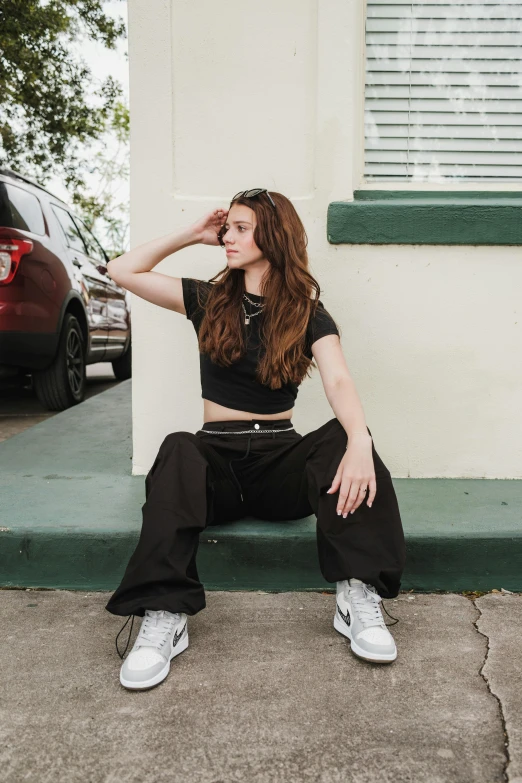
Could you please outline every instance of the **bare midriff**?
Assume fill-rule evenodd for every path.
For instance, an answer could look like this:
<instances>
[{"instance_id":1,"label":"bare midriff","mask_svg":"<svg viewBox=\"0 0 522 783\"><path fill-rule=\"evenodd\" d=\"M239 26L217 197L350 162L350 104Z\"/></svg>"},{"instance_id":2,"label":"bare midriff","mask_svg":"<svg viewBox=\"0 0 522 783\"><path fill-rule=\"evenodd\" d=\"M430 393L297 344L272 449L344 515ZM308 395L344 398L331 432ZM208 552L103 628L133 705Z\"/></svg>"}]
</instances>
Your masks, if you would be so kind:
<instances>
[{"instance_id":1,"label":"bare midriff","mask_svg":"<svg viewBox=\"0 0 522 783\"><path fill-rule=\"evenodd\" d=\"M245 419L268 420L266 421L285 419L291 419L293 414L294 408L287 411L273 414L265 414L255 413L231 409L203 398L204 406L204 423L214 421L245 420Z\"/></svg>"}]
</instances>

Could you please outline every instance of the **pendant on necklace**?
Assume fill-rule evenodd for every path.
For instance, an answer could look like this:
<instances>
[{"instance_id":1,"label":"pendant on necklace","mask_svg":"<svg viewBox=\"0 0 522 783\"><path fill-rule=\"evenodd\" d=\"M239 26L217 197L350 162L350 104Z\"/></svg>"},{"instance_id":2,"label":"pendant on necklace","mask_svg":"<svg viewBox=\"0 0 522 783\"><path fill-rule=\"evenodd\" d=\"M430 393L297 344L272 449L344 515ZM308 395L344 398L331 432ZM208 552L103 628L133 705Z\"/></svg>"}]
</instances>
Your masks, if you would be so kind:
<instances>
[{"instance_id":1,"label":"pendant on necklace","mask_svg":"<svg viewBox=\"0 0 522 783\"><path fill-rule=\"evenodd\" d=\"M247 326L250 322L250 317L247 315L246 315L245 319L245 323Z\"/></svg>"}]
</instances>

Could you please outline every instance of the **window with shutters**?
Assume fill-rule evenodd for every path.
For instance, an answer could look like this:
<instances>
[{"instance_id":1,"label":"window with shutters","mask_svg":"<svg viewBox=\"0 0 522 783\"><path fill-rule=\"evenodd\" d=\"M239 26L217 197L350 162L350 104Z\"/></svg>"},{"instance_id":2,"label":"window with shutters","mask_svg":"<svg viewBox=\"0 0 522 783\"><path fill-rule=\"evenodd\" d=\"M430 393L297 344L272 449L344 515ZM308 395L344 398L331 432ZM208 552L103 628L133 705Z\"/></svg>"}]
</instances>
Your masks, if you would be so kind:
<instances>
[{"instance_id":1,"label":"window with shutters","mask_svg":"<svg viewBox=\"0 0 522 783\"><path fill-rule=\"evenodd\" d=\"M448 181L517 182L522 180L522 0L496 0L440 2L393 0L367 0L366 29L365 142L365 181Z\"/></svg>"}]
</instances>

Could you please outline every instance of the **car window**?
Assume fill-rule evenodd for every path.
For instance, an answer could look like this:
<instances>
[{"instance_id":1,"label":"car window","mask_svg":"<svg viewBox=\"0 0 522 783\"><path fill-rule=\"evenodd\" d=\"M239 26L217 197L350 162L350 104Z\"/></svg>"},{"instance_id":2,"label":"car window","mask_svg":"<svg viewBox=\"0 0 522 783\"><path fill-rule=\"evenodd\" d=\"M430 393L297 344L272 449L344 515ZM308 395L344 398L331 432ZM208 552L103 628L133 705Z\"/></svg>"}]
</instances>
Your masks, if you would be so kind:
<instances>
[{"instance_id":1,"label":"car window","mask_svg":"<svg viewBox=\"0 0 522 783\"><path fill-rule=\"evenodd\" d=\"M52 207L63 230L67 244L73 249L77 250L84 254L87 254L85 245L77 227L69 212L62 208L52 203Z\"/></svg>"},{"instance_id":2,"label":"car window","mask_svg":"<svg viewBox=\"0 0 522 783\"><path fill-rule=\"evenodd\" d=\"M99 261L104 264L107 264L107 259L102 248L92 233L83 220L74 215L74 219L78 226L88 250L88 255L92 258Z\"/></svg>"},{"instance_id":3,"label":"car window","mask_svg":"<svg viewBox=\"0 0 522 783\"><path fill-rule=\"evenodd\" d=\"M40 203L36 196L23 188L13 184L1 181L0 186L0 226L19 229L41 235L45 234L45 223Z\"/></svg>"}]
</instances>

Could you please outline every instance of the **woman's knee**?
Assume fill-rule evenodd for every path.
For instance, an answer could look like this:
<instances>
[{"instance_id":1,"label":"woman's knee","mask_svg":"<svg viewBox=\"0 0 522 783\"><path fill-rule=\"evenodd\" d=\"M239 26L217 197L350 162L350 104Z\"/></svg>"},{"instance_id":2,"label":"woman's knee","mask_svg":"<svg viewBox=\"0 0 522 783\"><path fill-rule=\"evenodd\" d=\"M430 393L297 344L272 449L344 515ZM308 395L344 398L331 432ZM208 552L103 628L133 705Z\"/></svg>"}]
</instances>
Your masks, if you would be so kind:
<instances>
[{"instance_id":1,"label":"woman's knee","mask_svg":"<svg viewBox=\"0 0 522 783\"><path fill-rule=\"evenodd\" d=\"M339 419L335 417L326 423L327 430L327 436L322 442L323 447L328 451L340 449L341 445L345 449L349 443L349 438ZM385 464L376 450L370 431L368 430L371 446L374 467L376 474L390 475L390 471Z\"/></svg>"},{"instance_id":2,"label":"woman's knee","mask_svg":"<svg viewBox=\"0 0 522 783\"><path fill-rule=\"evenodd\" d=\"M181 443L190 443L196 446L199 446L199 440L193 433L186 431L176 431L166 435L161 445L160 450L168 452L172 451L175 448Z\"/></svg>"},{"instance_id":3,"label":"woman's knee","mask_svg":"<svg viewBox=\"0 0 522 783\"><path fill-rule=\"evenodd\" d=\"M341 443L346 446L348 439L347 433L338 418L334 417L323 425L324 429L320 441L325 444L326 448L331 447L332 443L336 444L336 445Z\"/></svg>"}]
</instances>

